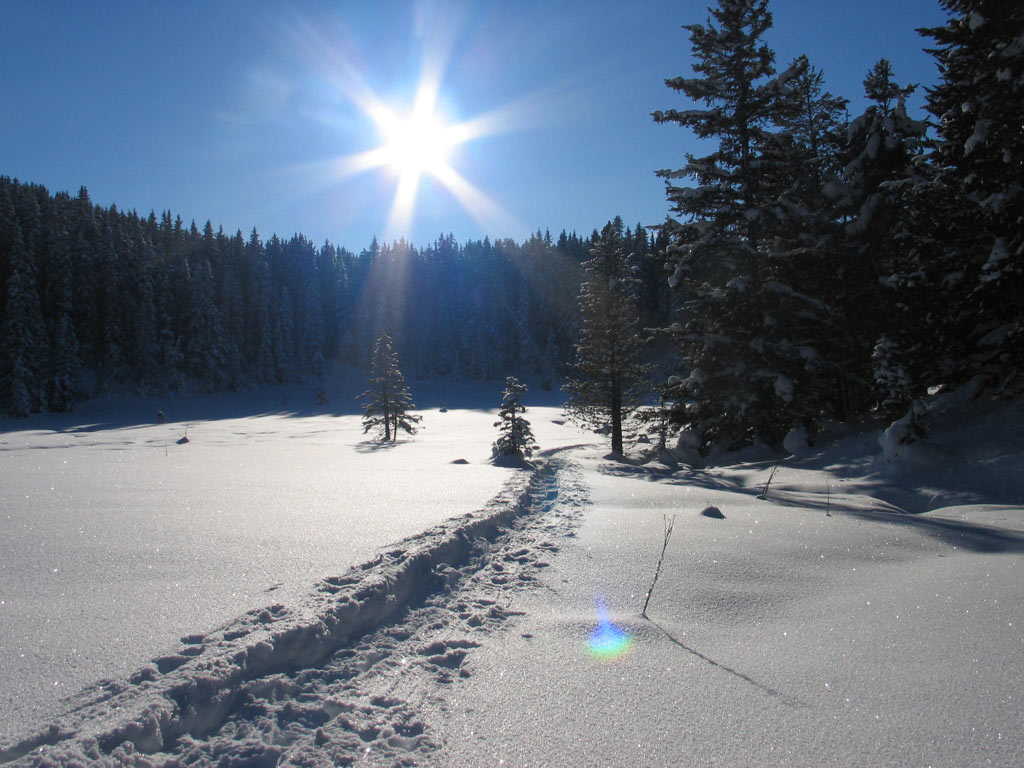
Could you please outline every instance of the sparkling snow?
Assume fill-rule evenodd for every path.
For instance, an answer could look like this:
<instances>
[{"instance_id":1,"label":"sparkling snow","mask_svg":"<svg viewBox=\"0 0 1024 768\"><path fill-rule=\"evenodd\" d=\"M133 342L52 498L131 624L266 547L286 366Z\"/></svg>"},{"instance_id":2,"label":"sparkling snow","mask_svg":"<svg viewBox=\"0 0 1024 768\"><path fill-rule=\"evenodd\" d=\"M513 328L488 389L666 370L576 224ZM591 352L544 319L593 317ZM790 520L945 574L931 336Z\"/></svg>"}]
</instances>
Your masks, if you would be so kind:
<instances>
[{"instance_id":1,"label":"sparkling snow","mask_svg":"<svg viewBox=\"0 0 1024 768\"><path fill-rule=\"evenodd\" d=\"M1024 760L1020 694L1024 684L1024 408L953 400L933 411L942 421L933 438L884 457L877 430L838 436L781 461L764 494L776 457L753 449L707 468L612 461L604 444L566 424L558 408L532 407L528 414L542 450L536 472L496 468L483 461L495 436L493 410L425 411L425 431L393 448L366 443L355 416L315 414L202 419L191 424L188 444L174 444L185 425L124 420L111 426L50 429L38 418L0 436L4 537L1 565L0 759L23 765L61 765L75 760L110 764L497 765L1020 765ZM675 528L644 620L640 612L672 516ZM114 679L67 703L58 700L103 677Z\"/></svg>"}]
</instances>

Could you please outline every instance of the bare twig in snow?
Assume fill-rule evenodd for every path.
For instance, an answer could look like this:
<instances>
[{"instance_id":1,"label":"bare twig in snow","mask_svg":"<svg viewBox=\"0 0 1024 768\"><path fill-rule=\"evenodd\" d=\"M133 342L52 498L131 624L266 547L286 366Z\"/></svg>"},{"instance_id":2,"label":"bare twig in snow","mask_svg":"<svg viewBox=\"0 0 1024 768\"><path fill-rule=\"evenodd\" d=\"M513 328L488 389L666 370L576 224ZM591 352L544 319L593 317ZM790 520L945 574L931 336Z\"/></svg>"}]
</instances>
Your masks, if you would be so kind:
<instances>
[{"instance_id":1,"label":"bare twig in snow","mask_svg":"<svg viewBox=\"0 0 1024 768\"><path fill-rule=\"evenodd\" d=\"M758 498L766 499L769 487L775 474L777 470L779 465L779 461L776 461L772 468L771 472L767 480L761 493Z\"/></svg>"},{"instance_id":2,"label":"bare twig in snow","mask_svg":"<svg viewBox=\"0 0 1024 768\"><path fill-rule=\"evenodd\" d=\"M663 546L652 583L647 592L641 615L647 619L646 611L655 585L659 577L665 554L673 529L676 516L672 516L670 521L667 515L664 518L664 533Z\"/></svg>"}]
</instances>

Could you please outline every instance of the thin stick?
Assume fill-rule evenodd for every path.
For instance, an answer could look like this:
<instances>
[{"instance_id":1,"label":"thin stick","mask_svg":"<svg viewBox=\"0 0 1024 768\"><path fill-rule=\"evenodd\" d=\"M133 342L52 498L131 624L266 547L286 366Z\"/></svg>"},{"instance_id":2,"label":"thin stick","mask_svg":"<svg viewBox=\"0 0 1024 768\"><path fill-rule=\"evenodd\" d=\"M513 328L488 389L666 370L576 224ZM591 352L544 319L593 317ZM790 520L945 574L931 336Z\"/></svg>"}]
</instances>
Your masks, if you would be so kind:
<instances>
[{"instance_id":1,"label":"thin stick","mask_svg":"<svg viewBox=\"0 0 1024 768\"><path fill-rule=\"evenodd\" d=\"M647 619L646 612L654 587L659 577L665 554L669 541L671 537L676 517L674 514L669 521L667 514L664 517L664 534L663 547L658 561L654 578L650 587L647 592L642 611L642 616Z\"/></svg>"},{"instance_id":2,"label":"thin stick","mask_svg":"<svg viewBox=\"0 0 1024 768\"><path fill-rule=\"evenodd\" d=\"M768 489L780 462L776 461L772 469L768 479L760 495L761 498L767 498Z\"/></svg>"}]
</instances>

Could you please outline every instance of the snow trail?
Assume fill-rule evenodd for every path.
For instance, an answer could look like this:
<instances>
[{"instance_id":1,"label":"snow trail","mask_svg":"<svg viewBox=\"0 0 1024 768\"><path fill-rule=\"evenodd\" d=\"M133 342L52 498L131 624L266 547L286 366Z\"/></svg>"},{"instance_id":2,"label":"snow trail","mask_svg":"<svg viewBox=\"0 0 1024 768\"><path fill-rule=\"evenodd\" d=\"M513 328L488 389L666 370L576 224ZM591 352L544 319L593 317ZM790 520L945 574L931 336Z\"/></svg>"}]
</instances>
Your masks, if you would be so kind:
<instances>
[{"instance_id":1,"label":"snow trail","mask_svg":"<svg viewBox=\"0 0 1024 768\"><path fill-rule=\"evenodd\" d=\"M122 682L103 681L81 693L65 716L45 729L0 746L0 764L51 766L78 760L147 766L169 764L212 765L226 757L249 764L352 764L357 758L398 762L436 749L439 742L416 713L429 697L437 705L437 688L469 674L462 662L483 636L518 614L511 608L515 591L536 584L536 574L548 565L542 558L558 550L557 537L570 535L587 497L576 470L549 450L534 471L517 472L484 509L451 520L401 542L342 576L324 579L302 603L291 606L279 604L252 611L211 634L184 636L180 650L160 657Z\"/></svg>"}]
</instances>

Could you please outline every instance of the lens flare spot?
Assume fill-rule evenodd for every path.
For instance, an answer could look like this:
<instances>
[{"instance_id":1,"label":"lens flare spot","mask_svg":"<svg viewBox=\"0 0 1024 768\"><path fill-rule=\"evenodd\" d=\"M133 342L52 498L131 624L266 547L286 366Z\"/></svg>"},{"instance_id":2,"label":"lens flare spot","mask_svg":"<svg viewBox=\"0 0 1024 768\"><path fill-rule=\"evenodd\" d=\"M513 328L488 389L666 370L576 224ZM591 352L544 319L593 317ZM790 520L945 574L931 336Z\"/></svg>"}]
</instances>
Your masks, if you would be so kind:
<instances>
[{"instance_id":1,"label":"lens flare spot","mask_svg":"<svg viewBox=\"0 0 1024 768\"><path fill-rule=\"evenodd\" d=\"M626 631L612 623L608 617L606 607L601 603L597 603L598 625L591 633L588 640L588 654L600 658L614 658L622 655L628 651L632 644L632 639Z\"/></svg>"}]
</instances>

